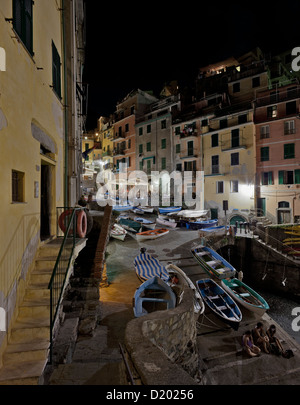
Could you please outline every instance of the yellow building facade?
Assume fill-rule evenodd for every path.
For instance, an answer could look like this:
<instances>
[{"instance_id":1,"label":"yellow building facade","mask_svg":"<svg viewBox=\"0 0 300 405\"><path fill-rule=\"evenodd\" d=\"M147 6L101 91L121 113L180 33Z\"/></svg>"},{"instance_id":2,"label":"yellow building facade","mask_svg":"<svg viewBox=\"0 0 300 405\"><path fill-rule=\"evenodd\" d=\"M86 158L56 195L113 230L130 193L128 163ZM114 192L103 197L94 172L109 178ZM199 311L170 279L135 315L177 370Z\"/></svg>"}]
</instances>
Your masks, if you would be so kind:
<instances>
[{"instance_id":1,"label":"yellow building facade","mask_svg":"<svg viewBox=\"0 0 300 405\"><path fill-rule=\"evenodd\" d=\"M40 245L56 234L56 207L64 206L64 164L65 160L64 139L64 75L62 1L52 0L34 2L17 0L1 0L0 5L0 46L5 52L5 71L0 71L0 182L2 193L2 203L0 245L0 302L1 314L5 314L5 320L1 319L0 340L0 367L1 365L1 353L5 348L9 332L16 315L18 303L22 299L28 275L32 269L37 251Z\"/></svg>"},{"instance_id":2,"label":"yellow building facade","mask_svg":"<svg viewBox=\"0 0 300 405\"><path fill-rule=\"evenodd\" d=\"M256 169L255 164L255 126L253 122L253 110L250 110L226 116L210 118L209 127L202 128L203 152L203 164L205 176L205 208L209 210L212 218L221 218L226 216L234 221L234 217L239 216L248 215L255 205L254 193L255 191L255 173Z\"/></svg>"}]
</instances>

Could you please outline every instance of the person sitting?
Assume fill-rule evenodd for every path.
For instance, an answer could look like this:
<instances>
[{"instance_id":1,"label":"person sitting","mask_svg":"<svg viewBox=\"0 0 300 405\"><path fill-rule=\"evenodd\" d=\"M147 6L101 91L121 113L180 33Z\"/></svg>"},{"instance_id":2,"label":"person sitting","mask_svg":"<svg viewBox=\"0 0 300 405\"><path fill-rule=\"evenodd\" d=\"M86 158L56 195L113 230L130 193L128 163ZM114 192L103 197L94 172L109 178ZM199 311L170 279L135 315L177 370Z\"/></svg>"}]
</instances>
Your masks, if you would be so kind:
<instances>
[{"instance_id":1,"label":"person sitting","mask_svg":"<svg viewBox=\"0 0 300 405\"><path fill-rule=\"evenodd\" d=\"M263 329L263 324L260 322L258 322L256 326L253 330L252 332L254 343L263 350L264 350L264 352L268 354L270 353L269 348L270 347L269 343L269 339L266 335Z\"/></svg>"},{"instance_id":2,"label":"person sitting","mask_svg":"<svg viewBox=\"0 0 300 405\"><path fill-rule=\"evenodd\" d=\"M254 345L252 337L251 332L249 329L248 331L246 331L242 337L242 344L243 348L249 356L253 357L258 356L261 351L260 348L255 345Z\"/></svg>"},{"instance_id":3,"label":"person sitting","mask_svg":"<svg viewBox=\"0 0 300 405\"><path fill-rule=\"evenodd\" d=\"M275 325L272 324L266 332L268 337L272 352L279 355L283 353L284 351L284 350L279 339L275 336L276 332L276 328Z\"/></svg>"}]
</instances>

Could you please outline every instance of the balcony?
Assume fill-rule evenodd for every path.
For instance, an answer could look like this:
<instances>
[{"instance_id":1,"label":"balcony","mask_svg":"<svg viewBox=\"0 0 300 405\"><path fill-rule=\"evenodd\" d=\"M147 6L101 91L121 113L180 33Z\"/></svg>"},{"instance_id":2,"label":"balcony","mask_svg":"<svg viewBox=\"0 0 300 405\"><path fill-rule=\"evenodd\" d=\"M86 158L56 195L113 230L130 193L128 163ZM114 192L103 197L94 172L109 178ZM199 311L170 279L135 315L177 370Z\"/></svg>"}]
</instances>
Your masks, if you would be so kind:
<instances>
[{"instance_id":1,"label":"balcony","mask_svg":"<svg viewBox=\"0 0 300 405\"><path fill-rule=\"evenodd\" d=\"M247 147L245 139L241 136L238 137L233 139L223 140L221 142L221 149L224 153L226 151L230 151L237 150L246 149Z\"/></svg>"},{"instance_id":2,"label":"balcony","mask_svg":"<svg viewBox=\"0 0 300 405\"><path fill-rule=\"evenodd\" d=\"M119 132L114 134L113 142L114 142L125 139L126 135L125 132Z\"/></svg>"},{"instance_id":3,"label":"balcony","mask_svg":"<svg viewBox=\"0 0 300 405\"><path fill-rule=\"evenodd\" d=\"M255 101L256 107L261 107L287 101L290 100L296 99L300 97L300 86L293 85L291 87L275 91L266 95L260 97L258 93L258 95L257 99Z\"/></svg>"},{"instance_id":4,"label":"balcony","mask_svg":"<svg viewBox=\"0 0 300 405\"><path fill-rule=\"evenodd\" d=\"M220 164L218 165L211 165L204 168L204 176L222 176L226 174L225 166Z\"/></svg>"},{"instance_id":5,"label":"balcony","mask_svg":"<svg viewBox=\"0 0 300 405\"><path fill-rule=\"evenodd\" d=\"M125 155L125 149L117 148L115 150L114 148L113 155L115 157L121 157Z\"/></svg>"},{"instance_id":6,"label":"balcony","mask_svg":"<svg viewBox=\"0 0 300 405\"><path fill-rule=\"evenodd\" d=\"M111 157L113 154L113 152L109 150L107 151L102 153L102 158L109 157Z\"/></svg>"},{"instance_id":7,"label":"balcony","mask_svg":"<svg viewBox=\"0 0 300 405\"><path fill-rule=\"evenodd\" d=\"M179 133L180 137L180 139L184 139L193 138L198 136L198 131L195 129L191 128L187 128L185 129Z\"/></svg>"},{"instance_id":8,"label":"balcony","mask_svg":"<svg viewBox=\"0 0 300 405\"><path fill-rule=\"evenodd\" d=\"M179 158L184 160L189 159L194 159L198 157L198 153L197 155L196 151L192 150L183 150L180 154Z\"/></svg>"}]
</instances>

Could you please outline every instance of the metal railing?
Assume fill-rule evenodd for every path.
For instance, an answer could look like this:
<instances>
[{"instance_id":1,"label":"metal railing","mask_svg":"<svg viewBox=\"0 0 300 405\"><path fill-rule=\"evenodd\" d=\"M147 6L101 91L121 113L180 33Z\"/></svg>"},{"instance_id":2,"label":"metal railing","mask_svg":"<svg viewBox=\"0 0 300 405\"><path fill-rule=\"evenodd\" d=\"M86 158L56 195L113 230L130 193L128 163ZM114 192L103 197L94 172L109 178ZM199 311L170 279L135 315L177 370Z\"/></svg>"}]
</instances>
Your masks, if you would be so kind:
<instances>
[{"instance_id":1,"label":"metal railing","mask_svg":"<svg viewBox=\"0 0 300 405\"><path fill-rule=\"evenodd\" d=\"M52 356L54 327L56 322L57 316L65 285L67 275L71 262L76 242L77 217L76 213L84 208L71 208L69 215L66 215L65 221L66 227L61 245L48 287L50 291L50 344L49 363L52 364Z\"/></svg>"}]
</instances>

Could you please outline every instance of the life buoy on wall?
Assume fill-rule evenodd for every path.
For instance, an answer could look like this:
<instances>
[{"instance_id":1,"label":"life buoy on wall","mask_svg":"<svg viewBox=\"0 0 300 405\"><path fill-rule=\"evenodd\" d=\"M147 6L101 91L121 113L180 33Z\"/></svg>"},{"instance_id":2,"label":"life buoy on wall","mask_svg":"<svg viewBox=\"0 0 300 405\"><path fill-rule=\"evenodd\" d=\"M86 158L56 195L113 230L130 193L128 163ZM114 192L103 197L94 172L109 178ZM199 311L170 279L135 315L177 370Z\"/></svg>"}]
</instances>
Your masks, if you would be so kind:
<instances>
[{"instance_id":1,"label":"life buoy on wall","mask_svg":"<svg viewBox=\"0 0 300 405\"><path fill-rule=\"evenodd\" d=\"M77 233L80 238L84 238L86 236L87 228L87 216L84 210L79 210L81 211L76 211L77 220L77 224L76 229ZM71 215L73 211L74 210L70 209L65 211L60 215L58 222L60 228L64 233L66 232L66 228L65 219L66 217ZM72 233L74 232L70 231L70 235L74 234Z\"/></svg>"}]
</instances>

